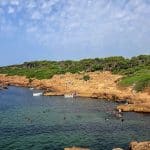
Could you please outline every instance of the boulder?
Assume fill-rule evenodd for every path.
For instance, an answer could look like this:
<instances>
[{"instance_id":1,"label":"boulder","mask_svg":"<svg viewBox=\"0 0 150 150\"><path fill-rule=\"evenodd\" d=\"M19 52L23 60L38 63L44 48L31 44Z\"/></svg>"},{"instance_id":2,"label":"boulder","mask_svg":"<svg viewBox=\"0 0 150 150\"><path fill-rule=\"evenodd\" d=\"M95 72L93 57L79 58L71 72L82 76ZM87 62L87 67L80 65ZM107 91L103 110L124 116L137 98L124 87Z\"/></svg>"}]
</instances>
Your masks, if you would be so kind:
<instances>
[{"instance_id":1,"label":"boulder","mask_svg":"<svg viewBox=\"0 0 150 150\"><path fill-rule=\"evenodd\" d=\"M130 145L130 150L150 150L150 141L141 142L133 141L135 142L131 142Z\"/></svg>"}]
</instances>

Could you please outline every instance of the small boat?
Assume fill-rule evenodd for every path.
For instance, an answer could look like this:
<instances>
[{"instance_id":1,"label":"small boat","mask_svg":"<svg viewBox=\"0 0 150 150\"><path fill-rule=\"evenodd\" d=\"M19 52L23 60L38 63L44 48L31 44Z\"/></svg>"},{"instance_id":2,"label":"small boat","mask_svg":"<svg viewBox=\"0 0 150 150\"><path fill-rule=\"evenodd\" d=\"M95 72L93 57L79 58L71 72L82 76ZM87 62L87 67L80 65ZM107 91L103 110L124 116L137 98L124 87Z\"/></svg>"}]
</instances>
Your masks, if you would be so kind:
<instances>
[{"instance_id":1,"label":"small boat","mask_svg":"<svg viewBox=\"0 0 150 150\"><path fill-rule=\"evenodd\" d=\"M41 92L39 93L33 93L33 96L42 96L44 94Z\"/></svg>"},{"instance_id":2,"label":"small boat","mask_svg":"<svg viewBox=\"0 0 150 150\"><path fill-rule=\"evenodd\" d=\"M33 90L35 88L30 87L30 90Z\"/></svg>"},{"instance_id":3,"label":"small boat","mask_svg":"<svg viewBox=\"0 0 150 150\"><path fill-rule=\"evenodd\" d=\"M65 94L64 97L67 98L73 98L74 96L74 94Z\"/></svg>"},{"instance_id":4,"label":"small boat","mask_svg":"<svg viewBox=\"0 0 150 150\"><path fill-rule=\"evenodd\" d=\"M120 114L122 111L121 109L118 110Z\"/></svg>"}]
</instances>

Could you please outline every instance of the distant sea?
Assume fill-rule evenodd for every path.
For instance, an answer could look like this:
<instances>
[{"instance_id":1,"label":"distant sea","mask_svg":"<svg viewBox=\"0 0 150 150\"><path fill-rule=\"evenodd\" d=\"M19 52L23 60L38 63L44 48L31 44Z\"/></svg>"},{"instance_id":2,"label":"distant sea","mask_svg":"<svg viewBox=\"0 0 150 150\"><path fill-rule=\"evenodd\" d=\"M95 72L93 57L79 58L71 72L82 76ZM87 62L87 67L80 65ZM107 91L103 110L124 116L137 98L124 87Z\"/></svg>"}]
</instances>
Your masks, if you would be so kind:
<instances>
[{"instance_id":1,"label":"distant sea","mask_svg":"<svg viewBox=\"0 0 150 150\"><path fill-rule=\"evenodd\" d=\"M66 147L76 146L89 148L92 150L110 150L115 147L127 148L130 141L135 140L141 141L150 140L150 114L134 113L132 112L124 113L123 116L124 121L122 121L114 115L114 108L118 105L114 102L98 99L82 98L70 99L72 98L66 99L63 97L45 97L47 96L33 97L32 95L34 91L30 90L27 88L9 87L9 90L0 90L0 150L62 150Z\"/></svg>"}]
</instances>

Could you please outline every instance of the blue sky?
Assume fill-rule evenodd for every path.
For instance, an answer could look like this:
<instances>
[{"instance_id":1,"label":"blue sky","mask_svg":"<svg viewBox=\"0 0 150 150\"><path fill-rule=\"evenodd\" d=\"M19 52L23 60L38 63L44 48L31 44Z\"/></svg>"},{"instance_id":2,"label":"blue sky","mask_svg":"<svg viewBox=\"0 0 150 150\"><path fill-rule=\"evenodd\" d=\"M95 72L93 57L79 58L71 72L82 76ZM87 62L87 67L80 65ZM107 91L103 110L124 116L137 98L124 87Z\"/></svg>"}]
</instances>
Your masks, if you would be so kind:
<instances>
[{"instance_id":1,"label":"blue sky","mask_svg":"<svg viewBox=\"0 0 150 150\"><path fill-rule=\"evenodd\" d=\"M126 57L142 54L150 54L150 0L0 0L0 66L19 63L32 60L44 60L42 59L53 60L76 59L94 57L105 57L115 55L122 55Z\"/></svg>"}]
</instances>

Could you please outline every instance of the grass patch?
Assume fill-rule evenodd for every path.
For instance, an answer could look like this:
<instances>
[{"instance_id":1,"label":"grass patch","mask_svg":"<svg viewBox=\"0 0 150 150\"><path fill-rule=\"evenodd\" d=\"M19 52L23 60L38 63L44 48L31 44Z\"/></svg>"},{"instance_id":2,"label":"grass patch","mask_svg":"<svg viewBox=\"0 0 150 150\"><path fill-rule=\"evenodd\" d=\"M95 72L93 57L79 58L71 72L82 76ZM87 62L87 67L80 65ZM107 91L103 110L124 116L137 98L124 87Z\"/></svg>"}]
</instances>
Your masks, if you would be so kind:
<instances>
[{"instance_id":1,"label":"grass patch","mask_svg":"<svg viewBox=\"0 0 150 150\"><path fill-rule=\"evenodd\" d=\"M136 71L132 74L128 75L123 78L122 79L119 83L120 86L125 86L123 87L128 86L133 86L133 88L137 91L142 91L146 88L149 88L150 86L150 70L145 69L141 69L141 70Z\"/></svg>"}]
</instances>

